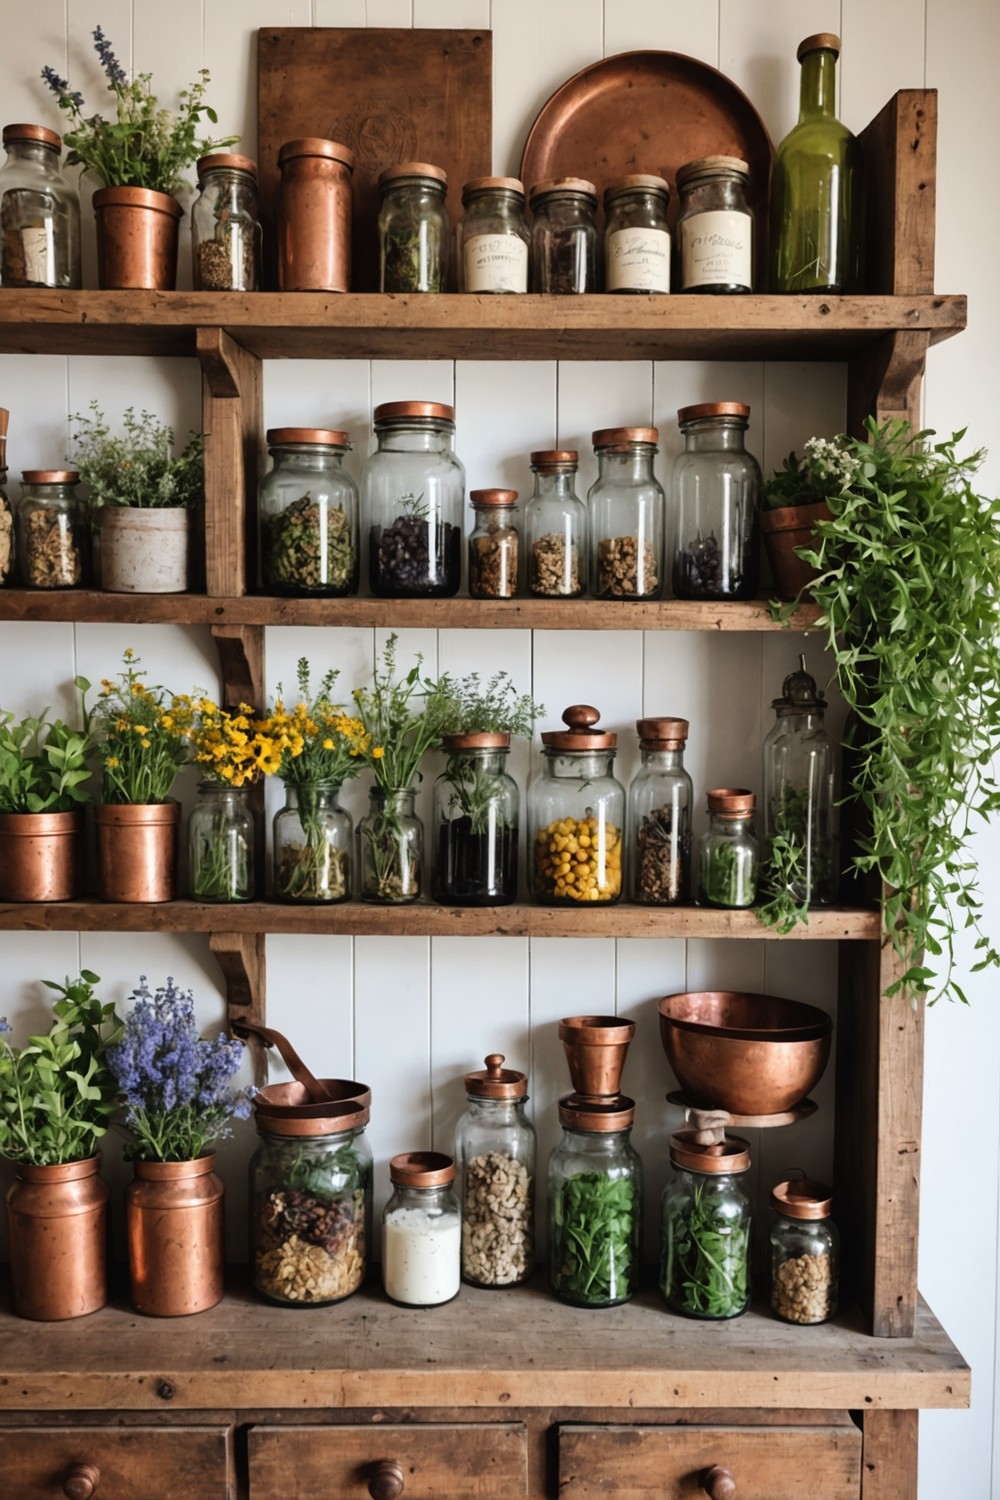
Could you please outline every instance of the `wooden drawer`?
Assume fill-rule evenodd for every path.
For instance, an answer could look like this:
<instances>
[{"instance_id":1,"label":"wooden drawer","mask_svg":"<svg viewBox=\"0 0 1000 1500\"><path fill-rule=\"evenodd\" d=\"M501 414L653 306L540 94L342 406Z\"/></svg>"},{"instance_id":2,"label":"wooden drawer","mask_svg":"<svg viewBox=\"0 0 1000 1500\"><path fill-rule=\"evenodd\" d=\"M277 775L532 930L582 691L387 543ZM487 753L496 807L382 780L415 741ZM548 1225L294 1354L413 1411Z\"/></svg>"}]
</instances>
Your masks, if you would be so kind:
<instances>
[{"instance_id":1,"label":"wooden drawer","mask_svg":"<svg viewBox=\"0 0 1000 1500\"><path fill-rule=\"evenodd\" d=\"M861 1473L861 1434L846 1414L824 1413L822 1426L690 1426L564 1425L559 1428L559 1500L598 1496L622 1500L705 1500L704 1475L716 1465L730 1471L739 1500L859 1500Z\"/></svg>"},{"instance_id":2,"label":"wooden drawer","mask_svg":"<svg viewBox=\"0 0 1000 1500\"><path fill-rule=\"evenodd\" d=\"M235 1494L229 1427L116 1427L4 1428L0 1431L0 1500L60 1500L65 1494L87 1496L86 1478L80 1477L89 1467L93 1500L228 1500ZM77 1489L71 1483L73 1471L80 1471Z\"/></svg>"},{"instance_id":3,"label":"wooden drawer","mask_svg":"<svg viewBox=\"0 0 1000 1500\"><path fill-rule=\"evenodd\" d=\"M337 1500L367 1500L371 1494L399 1495L402 1500L467 1500L485 1496L492 1500L513 1500L527 1494L527 1458L526 1429L521 1423L435 1425L431 1424L324 1427L255 1427L249 1434L250 1500L314 1500L335 1496ZM379 1471L388 1480L391 1463L400 1466L403 1488L378 1488Z\"/></svg>"}]
</instances>

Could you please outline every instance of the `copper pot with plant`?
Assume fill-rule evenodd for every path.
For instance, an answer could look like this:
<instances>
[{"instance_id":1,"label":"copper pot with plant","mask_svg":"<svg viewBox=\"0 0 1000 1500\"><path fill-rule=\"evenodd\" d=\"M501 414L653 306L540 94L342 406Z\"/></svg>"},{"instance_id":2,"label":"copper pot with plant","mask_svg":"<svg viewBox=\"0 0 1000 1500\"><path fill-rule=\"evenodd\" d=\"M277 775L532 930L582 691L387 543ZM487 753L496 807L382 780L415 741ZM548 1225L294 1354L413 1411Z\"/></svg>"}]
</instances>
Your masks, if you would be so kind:
<instances>
[{"instance_id":1,"label":"copper pot with plant","mask_svg":"<svg viewBox=\"0 0 1000 1500\"><path fill-rule=\"evenodd\" d=\"M792 452L762 489L760 524L765 549L771 569L775 592L781 600L810 599L809 586L818 575L818 570L809 557L818 544L817 524L831 519L830 501L842 495L855 478L856 464L842 437L829 440L814 437L805 442L802 458Z\"/></svg>"},{"instance_id":2,"label":"copper pot with plant","mask_svg":"<svg viewBox=\"0 0 1000 1500\"><path fill-rule=\"evenodd\" d=\"M68 900L79 894L84 823L83 805L88 799L84 786L90 774L85 760L93 747L89 732L74 730L60 720L48 720L49 710L18 720L14 713L0 709L0 900L40 902Z\"/></svg>"}]
</instances>

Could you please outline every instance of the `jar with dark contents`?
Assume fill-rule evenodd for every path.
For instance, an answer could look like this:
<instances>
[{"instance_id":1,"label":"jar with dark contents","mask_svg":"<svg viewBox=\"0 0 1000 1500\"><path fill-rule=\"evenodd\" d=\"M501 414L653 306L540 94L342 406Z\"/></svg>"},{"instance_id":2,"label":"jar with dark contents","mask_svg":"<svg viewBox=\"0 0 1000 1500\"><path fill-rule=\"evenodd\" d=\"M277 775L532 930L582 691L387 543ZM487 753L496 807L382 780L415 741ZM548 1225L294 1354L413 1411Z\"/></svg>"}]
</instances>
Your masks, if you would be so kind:
<instances>
[{"instance_id":1,"label":"jar with dark contents","mask_svg":"<svg viewBox=\"0 0 1000 1500\"><path fill-rule=\"evenodd\" d=\"M750 178L747 162L735 157L715 155L693 161L677 170L676 181L681 200L676 232L679 257L679 292L730 293L750 292L753 287L753 218L744 194Z\"/></svg>"},{"instance_id":2,"label":"jar with dark contents","mask_svg":"<svg viewBox=\"0 0 1000 1500\"><path fill-rule=\"evenodd\" d=\"M530 206L533 217L531 236L531 287L534 292L553 294L577 294L599 290L596 222L597 196L594 184L584 179L569 177L539 183L531 189Z\"/></svg>"},{"instance_id":3,"label":"jar with dark contents","mask_svg":"<svg viewBox=\"0 0 1000 1500\"><path fill-rule=\"evenodd\" d=\"M745 788L719 788L707 792L708 829L703 833L698 845L698 899L700 904L727 909L738 909L752 907L757 897L759 851L754 829L755 795Z\"/></svg>"},{"instance_id":4,"label":"jar with dark contents","mask_svg":"<svg viewBox=\"0 0 1000 1500\"><path fill-rule=\"evenodd\" d=\"M525 526L528 561L527 585L529 593L538 597L576 597L583 594L586 582L587 550L587 510L575 491L578 457L576 450L540 450L531 453L530 459L535 486L526 508Z\"/></svg>"},{"instance_id":5,"label":"jar with dark contents","mask_svg":"<svg viewBox=\"0 0 1000 1500\"><path fill-rule=\"evenodd\" d=\"M682 763L688 732L688 720L666 717L639 719L636 726L640 738L641 766L629 787L628 806L629 894L637 904L667 906L691 901L691 822L693 791L691 779Z\"/></svg>"},{"instance_id":6,"label":"jar with dark contents","mask_svg":"<svg viewBox=\"0 0 1000 1500\"><path fill-rule=\"evenodd\" d=\"M308 428L274 428L266 433L272 466L261 482L259 497L261 580L265 591L290 595L346 596L358 589L358 494L353 480L342 465L350 446L349 435L344 431Z\"/></svg>"},{"instance_id":7,"label":"jar with dark contents","mask_svg":"<svg viewBox=\"0 0 1000 1500\"><path fill-rule=\"evenodd\" d=\"M6 451L9 419L9 410L0 407L0 586L11 583L14 576L15 552L14 510L7 493L7 479L8 475Z\"/></svg>"},{"instance_id":8,"label":"jar with dark contents","mask_svg":"<svg viewBox=\"0 0 1000 1500\"><path fill-rule=\"evenodd\" d=\"M588 494L592 594L602 598L637 600L658 598L662 588L663 557L664 493L653 472L653 461L657 451L658 429L651 427L601 429L592 434L598 464L598 477Z\"/></svg>"},{"instance_id":9,"label":"jar with dark contents","mask_svg":"<svg viewBox=\"0 0 1000 1500\"><path fill-rule=\"evenodd\" d=\"M604 194L605 224L604 252L605 264L605 290L611 293L668 293L670 289L671 245L667 216L670 194L667 182L661 177L645 174L630 174L606 188Z\"/></svg>"},{"instance_id":10,"label":"jar with dark contents","mask_svg":"<svg viewBox=\"0 0 1000 1500\"><path fill-rule=\"evenodd\" d=\"M618 735L598 729L599 711L588 705L573 705L562 714L565 730L542 733L543 766L529 789L529 818L532 896L543 905L572 906L615 903L621 895L625 794L613 771Z\"/></svg>"},{"instance_id":11,"label":"jar with dark contents","mask_svg":"<svg viewBox=\"0 0 1000 1500\"><path fill-rule=\"evenodd\" d=\"M678 421L686 445L673 467L674 539L672 582L674 595L680 599L741 600L756 597L759 572L759 528L758 515L761 474L756 460L744 447L744 436L749 423L750 406L739 402L708 402L678 410Z\"/></svg>"},{"instance_id":12,"label":"jar with dark contents","mask_svg":"<svg viewBox=\"0 0 1000 1500\"><path fill-rule=\"evenodd\" d=\"M25 586L44 589L77 587L86 584L89 578L89 521L83 501L76 494L79 472L67 470L30 470L22 472L22 487L17 516L21 576Z\"/></svg>"},{"instance_id":13,"label":"jar with dark contents","mask_svg":"<svg viewBox=\"0 0 1000 1500\"><path fill-rule=\"evenodd\" d=\"M235 154L215 153L198 159L197 171L200 192L191 209L194 290L229 290L254 291L259 289L262 232L259 220L256 163L247 157Z\"/></svg>"},{"instance_id":14,"label":"jar with dark contents","mask_svg":"<svg viewBox=\"0 0 1000 1500\"><path fill-rule=\"evenodd\" d=\"M508 732L484 732L444 735L441 747L447 757L446 769L435 781L433 802L435 838L433 895L439 903L466 906L508 905L516 899L518 867L519 795L517 785L504 769L512 738Z\"/></svg>"},{"instance_id":15,"label":"jar with dark contents","mask_svg":"<svg viewBox=\"0 0 1000 1500\"><path fill-rule=\"evenodd\" d=\"M459 1170L459 1196L462 1208L462 1277L471 1284L488 1288L518 1285L529 1279L534 1268L534 1226L536 1139L534 1127L526 1116L527 1075L504 1067L504 1054L487 1055L484 1069L465 1075L467 1106L456 1127L456 1158Z\"/></svg>"},{"instance_id":16,"label":"jar with dark contents","mask_svg":"<svg viewBox=\"0 0 1000 1500\"><path fill-rule=\"evenodd\" d=\"M382 597L454 596L460 587L465 471L453 448L455 424L453 407L423 400L382 403L373 414L378 449L367 460L362 473L361 504L369 542L369 577L372 594Z\"/></svg>"},{"instance_id":17,"label":"jar with dark contents","mask_svg":"<svg viewBox=\"0 0 1000 1500\"><path fill-rule=\"evenodd\" d=\"M380 205L378 218L381 291L393 293L441 292L446 290L450 228L446 204L447 174L440 168L429 163L405 162L385 169L379 176Z\"/></svg>"},{"instance_id":18,"label":"jar with dark contents","mask_svg":"<svg viewBox=\"0 0 1000 1500\"><path fill-rule=\"evenodd\" d=\"M494 294L524 293L528 291L530 234L524 216L525 197L522 183L517 179L501 177L484 177L468 182L463 188L462 198L465 215L462 224L462 283L464 292Z\"/></svg>"},{"instance_id":19,"label":"jar with dark contents","mask_svg":"<svg viewBox=\"0 0 1000 1500\"><path fill-rule=\"evenodd\" d=\"M63 176L60 163L62 141L58 133L46 127L30 124L10 124L3 127L2 139L7 158L0 171L0 287L76 289L82 287L81 268L80 205L79 192Z\"/></svg>"},{"instance_id":20,"label":"jar with dark contents","mask_svg":"<svg viewBox=\"0 0 1000 1500\"><path fill-rule=\"evenodd\" d=\"M513 598L517 593L519 554L519 535L517 527L517 491L504 489L478 489L470 491L470 501L474 514L474 528L469 539L469 593L471 597L483 599Z\"/></svg>"}]
</instances>

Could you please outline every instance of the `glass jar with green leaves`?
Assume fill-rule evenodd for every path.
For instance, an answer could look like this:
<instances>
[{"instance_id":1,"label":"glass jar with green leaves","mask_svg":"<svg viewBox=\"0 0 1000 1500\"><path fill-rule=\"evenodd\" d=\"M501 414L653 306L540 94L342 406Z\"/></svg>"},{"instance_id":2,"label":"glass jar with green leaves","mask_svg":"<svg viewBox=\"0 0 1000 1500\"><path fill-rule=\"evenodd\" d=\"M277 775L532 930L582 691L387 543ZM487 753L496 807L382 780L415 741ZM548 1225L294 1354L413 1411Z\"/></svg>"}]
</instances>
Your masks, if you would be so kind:
<instances>
[{"instance_id":1,"label":"glass jar with green leaves","mask_svg":"<svg viewBox=\"0 0 1000 1500\"><path fill-rule=\"evenodd\" d=\"M671 1310L699 1319L722 1320L738 1316L748 1308L750 1297L749 1274L751 1202L739 1179L751 1166L747 1141L731 1136L716 1145L699 1145L690 1131L680 1131L670 1137L670 1158L675 1174L663 1193L660 1284L664 1298Z\"/></svg>"},{"instance_id":2,"label":"glass jar with green leaves","mask_svg":"<svg viewBox=\"0 0 1000 1500\"><path fill-rule=\"evenodd\" d=\"M269 430L266 438L273 465L261 482L259 497L261 583L267 592L301 596L346 596L358 591L358 491L351 476L343 467L344 456L350 449L349 435L345 431L300 427L283 427Z\"/></svg>"},{"instance_id":3,"label":"glass jar with green leaves","mask_svg":"<svg viewBox=\"0 0 1000 1500\"><path fill-rule=\"evenodd\" d=\"M642 1164L630 1141L635 1102L621 1094L601 1104L582 1102L573 1094L559 1101L559 1116L564 1134L550 1156L548 1170L550 1282L553 1290L561 1300L583 1307L611 1306L628 1300L638 1288L642 1219Z\"/></svg>"},{"instance_id":4,"label":"glass jar with green leaves","mask_svg":"<svg viewBox=\"0 0 1000 1500\"><path fill-rule=\"evenodd\" d=\"M188 822L189 873L192 899L211 902L245 901L253 899L255 887L254 855L255 831L249 800L250 788L260 777L273 750L270 742L252 716L252 707L242 703L233 712L220 707L203 695L195 704L191 741L195 760L204 775L198 786L198 799Z\"/></svg>"},{"instance_id":5,"label":"glass jar with green leaves","mask_svg":"<svg viewBox=\"0 0 1000 1500\"><path fill-rule=\"evenodd\" d=\"M717 788L706 793L710 827L702 834L698 848L698 899L701 904L733 909L753 906L757 896L759 849L753 826L756 799L753 793L743 788Z\"/></svg>"}]
</instances>

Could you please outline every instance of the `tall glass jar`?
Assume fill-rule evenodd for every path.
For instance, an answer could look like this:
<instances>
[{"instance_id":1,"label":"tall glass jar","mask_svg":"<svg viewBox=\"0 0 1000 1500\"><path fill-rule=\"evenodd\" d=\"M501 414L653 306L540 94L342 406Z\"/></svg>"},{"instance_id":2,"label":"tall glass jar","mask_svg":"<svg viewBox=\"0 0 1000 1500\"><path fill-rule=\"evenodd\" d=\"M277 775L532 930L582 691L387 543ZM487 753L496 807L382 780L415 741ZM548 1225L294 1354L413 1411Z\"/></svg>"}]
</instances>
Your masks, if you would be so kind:
<instances>
[{"instance_id":1,"label":"tall glass jar","mask_svg":"<svg viewBox=\"0 0 1000 1500\"><path fill-rule=\"evenodd\" d=\"M770 1231L770 1297L772 1312L785 1321L801 1325L822 1323L837 1312L839 1277L839 1233L831 1217L833 1192L823 1184L806 1180L787 1180L778 1184L772 1192L771 1199L775 1214Z\"/></svg>"},{"instance_id":2,"label":"tall glass jar","mask_svg":"<svg viewBox=\"0 0 1000 1500\"><path fill-rule=\"evenodd\" d=\"M524 216L525 195L522 183L517 179L501 177L483 177L471 181L463 187L462 199L465 215L462 226L463 288L465 292L494 294L523 293L528 291L530 234Z\"/></svg>"},{"instance_id":3,"label":"tall glass jar","mask_svg":"<svg viewBox=\"0 0 1000 1500\"><path fill-rule=\"evenodd\" d=\"M461 1281L461 1225L459 1203L453 1189L456 1173L453 1159L444 1153L426 1151L401 1154L390 1159L389 1170L394 1190L384 1209L382 1223L382 1270L384 1290L390 1299L405 1306L424 1307L445 1304L459 1293Z\"/></svg>"},{"instance_id":4,"label":"tall glass jar","mask_svg":"<svg viewBox=\"0 0 1000 1500\"><path fill-rule=\"evenodd\" d=\"M350 450L349 435L344 431L307 428L276 428L266 432L272 466L261 481L259 496L261 579L265 591L294 595L346 596L357 592L359 575L358 519L358 493L354 481L343 466L344 455Z\"/></svg>"},{"instance_id":5,"label":"tall glass jar","mask_svg":"<svg viewBox=\"0 0 1000 1500\"><path fill-rule=\"evenodd\" d=\"M702 1320L722 1320L741 1315L749 1307L751 1202L740 1180L751 1166L747 1141L729 1136L718 1146L697 1145L690 1130L671 1135L669 1153L675 1176L664 1189L662 1207L660 1285L665 1302L673 1311Z\"/></svg>"},{"instance_id":6,"label":"tall glass jar","mask_svg":"<svg viewBox=\"0 0 1000 1500\"><path fill-rule=\"evenodd\" d=\"M403 904L417 900L423 888L423 825L415 810L415 790L411 788L389 789L375 786L369 789L369 811L359 822L357 829L357 853L360 885L359 896L364 901L383 904Z\"/></svg>"},{"instance_id":7,"label":"tall glass jar","mask_svg":"<svg viewBox=\"0 0 1000 1500\"><path fill-rule=\"evenodd\" d=\"M466 1281L484 1288L518 1285L531 1278L534 1262L534 1231L536 1144L535 1129L526 1116L527 1075L505 1067L503 1054L489 1054L485 1059L485 1069L465 1076L467 1105L456 1129L456 1156L460 1177L460 1200L462 1207L462 1275Z\"/></svg>"},{"instance_id":8,"label":"tall glass jar","mask_svg":"<svg viewBox=\"0 0 1000 1500\"><path fill-rule=\"evenodd\" d=\"M629 890L631 899L639 904L666 906L691 901L691 824L693 791L691 779L684 768L683 759L689 724L685 719L663 717L638 720L636 725L640 740L641 765L629 788L628 809Z\"/></svg>"},{"instance_id":9,"label":"tall glass jar","mask_svg":"<svg viewBox=\"0 0 1000 1500\"><path fill-rule=\"evenodd\" d=\"M369 574L372 593L379 597L454 596L460 588L465 469L454 451L455 408L434 402L404 401L385 403L376 408L373 419L378 448L364 463L361 488L362 513L369 537Z\"/></svg>"},{"instance_id":10,"label":"tall glass jar","mask_svg":"<svg viewBox=\"0 0 1000 1500\"><path fill-rule=\"evenodd\" d=\"M728 909L748 908L756 901L758 880L758 845L753 826L755 795L744 788L720 788L707 792L709 827L701 837L698 849L698 899L701 904Z\"/></svg>"},{"instance_id":11,"label":"tall glass jar","mask_svg":"<svg viewBox=\"0 0 1000 1500\"><path fill-rule=\"evenodd\" d=\"M536 184L531 190L530 206L533 217L531 236L531 287L534 292L557 294L580 294L599 290L596 222L597 196L594 184L584 179L567 177Z\"/></svg>"},{"instance_id":12,"label":"tall glass jar","mask_svg":"<svg viewBox=\"0 0 1000 1500\"><path fill-rule=\"evenodd\" d=\"M515 597L518 585L519 537L517 526L517 491L505 489L478 489L470 491L470 501L474 515L474 528L469 539L469 569L468 588L471 597L489 599Z\"/></svg>"},{"instance_id":13,"label":"tall glass jar","mask_svg":"<svg viewBox=\"0 0 1000 1500\"><path fill-rule=\"evenodd\" d=\"M755 597L758 584L759 558L758 507L761 477L756 459L744 449L744 435L748 427L750 407L740 402L710 402L682 408L678 412L678 422L685 441L685 449L675 460L673 471L675 526L672 583L674 596L684 599L747 599Z\"/></svg>"},{"instance_id":14,"label":"tall glass jar","mask_svg":"<svg viewBox=\"0 0 1000 1500\"><path fill-rule=\"evenodd\" d=\"M443 738L442 748L448 757L446 769L435 781L433 808L435 835L433 895L438 902L463 906L493 906L513 903L517 894L519 802L518 786L503 768L511 746L509 733L452 734Z\"/></svg>"},{"instance_id":15,"label":"tall glass jar","mask_svg":"<svg viewBox=\"0 0 1000 1500\"><path fill-rule=\"evenodd\" d=\"M676 227L680 271L678 291L701 293L735 293L751 291L754 285L753 268L754 245L753 218L744 194L750 178L747 162L735 157L716 155L697 159L677 170L676 183L681 202Z\"/></svg>"},{"instance_id":16,"label":"tall glass jar","mask_svg":"<svg viewBox=\"0 0 1000 1500\"><path fill-rule=\"evenodd\" d=\"M80 213L79 193L63 177L60 164L62 137L46 127L29 124L10 124L3 128L2 139L7 158L0 171L0 287L38 287L74 289L81 288Z\"/></svg>"},{"instance_id":17,"label":"tall glass jar","mask_svg":"<svg viewBox=\"0 0 1000 1500\"><path fill-rule=\"evenodd\" d=\"M85 505L75 492L80 474L69 470L28 470L22 472L21 496L17 512L19 559L22 581L26 586L45 589L81 586L89 581L89 523Z\"/></svg>"},{"instance_id":18,"label":"tall glass jar","mask_svg":"<svg viewBox=\"0 0 1000 1500\"><path fill-rule=\"evenodd\" d=\"M645 174L631 174L606 187L604 194L605 224L604 250L605 256L605 290L612 293L668 293L670 289L671 245L667 216L670 194L667 182L661 177Z\"/></svg>"},{"instance_id":19,"label":"tall glass jar","mask_svg":"<svg viewBox=\"0 0 1000 1500\"><path fill-rule=\"evenodd\" d=\"M0 586L11 583L14 577L16 544L14 526L14 509L7 493L7 479L8 475L6 451L9 416L9 410L0 407Z\"/></svg>"},{"instance_id":20,"label":"tall glass jar","mask_svg":"<svg viewBox=\"0 0 1000 1500\"><path fill-rule=\"evenodd\" d=\"M268 1301L290 1306L314 1306L337 1302L357 1291L364 1281L372 1242L372 1154L365 1135L369 1107L346 1103L330 1106L330 1117L286 1115L281 1117L255 1112L260 1144L250 1164L251 1257L254 1287Z\"/></svg>"},{"instance_id":21,"label":"tall glass jar","mask_svg":"<svg viewBox=\"0 0 1000 1500\"><path fill-rule=\"evenodd\" d=\"M285 783L286 805L275 816L273 826L274 892L275 900L313 904L342 902L351 896L352 819L339 803L340 786L334 782L308 781L296 783L289 781Z\"/></svg>"},{"instance_id":22,"label":"tall glass jar","mask_svg":"<svg viewBox=\"0 0 1000 1500\"><path fill-rule=\"evenodd\" d=\"M574 906L584 903L614 903L621 895L625 792L613 773L618 735L597 730L598 710L588 705L573 705L561 715L568 730L542 733L543 766L529 788L529 825L532 853L531 885L533 898L545 905Z\"/></svg>"},{"instance_id":23,"label":"tall glass jar","mask_svg":"<svg viewBox=\"0 0 1000 1500\"><path fill-rule=\"evenodd\" d=\"M528 591L536 597L576 597L583 594L586 583L587 549L587 513L585 505L574 492L579 455L573 450L540 450L531 453L530 458L535 487L526 508L525 524L528 559Z\"/></svg>"},{"instance_id":24,"label":"tall glass jar","mask_svg":"<svg viewBox=\"0 0 1000 1500\"><path fill-rule=\"evenodd\" d=\"M607 1103L580 1102L574 1094L559 1101L559 1117L564 1133L548 1159L550 1285L560 1300L582 1307L607 1307L628 1301L638 1288L641 1249L643 1185L641 1161L630 1140L635 1102L620 1094Z\"/></svg>"},{"instance_id":25,"label":"tall glass jar","mask_svg":"<svg viewBox=\"0 0 1000 1500\"><path fill-rule=\"evenodd\" d=\"M591 591L596 597L635 600L657 598L661 592L663 572L664 493L653 472L653 461L657 451L657 428L607 428L592 433L598 464L598 478L588 493L591 558Z\"/></svg>"},{"instance_id":26,"label":"tall glass jar","mask_svg":"<svg viewBox=\"0 0 1000 1500\"><path fill-rule=\"evenodd\" d=\"M239 154L215 153L200 158L197 163L199 194L191 208L194 289L256 291L260 286L260 263L262 236L258 207L256 162Z\"/></svg>"},{"instance_id":27,"label":"tall glass jar","mask_svg":"<svg viewBox=\"0 0 1000 1500\"><path fill-rule=\"evenodd\" d=\"M249 805L249 785L239 788L210 780L202 780L198 785L198 800L190 815L188 827L189 875L192 900L209 902L235 902L252 900L254 893L254 824Z\"/></svg>"},{"instance_id":28,"label":"tall glass jar","mask_svg":"<svg viewBox=\"0 0 1000 1500\"><path fill-rule=\"evenodd\" d=\"M827 905L837 897L835 758L834 745L823 724L826 703L801 655L799 670L785 677L782 696L772 702L777 718L763 745L764 822L762 879L774 893L784 892L799 904Z\"/></svg>"},{"instance_id":29,"label":"tall glass jar","mask_svg":"<svg viewBox=\"0 0 1000 1500\"><path fill-rule=\"evenodd\" d=\"M444 170L429 163L405 162L385 169L379 176L380 209L378 217L381 291L396 293L442 292L447 289L448 256L450 241L449 218L446 205L447 175Z\"/></svg>"}]
</instances>

